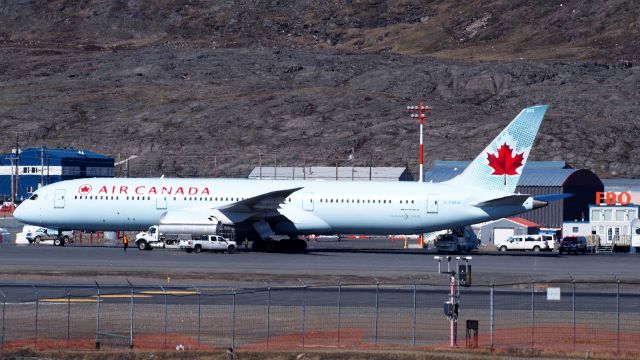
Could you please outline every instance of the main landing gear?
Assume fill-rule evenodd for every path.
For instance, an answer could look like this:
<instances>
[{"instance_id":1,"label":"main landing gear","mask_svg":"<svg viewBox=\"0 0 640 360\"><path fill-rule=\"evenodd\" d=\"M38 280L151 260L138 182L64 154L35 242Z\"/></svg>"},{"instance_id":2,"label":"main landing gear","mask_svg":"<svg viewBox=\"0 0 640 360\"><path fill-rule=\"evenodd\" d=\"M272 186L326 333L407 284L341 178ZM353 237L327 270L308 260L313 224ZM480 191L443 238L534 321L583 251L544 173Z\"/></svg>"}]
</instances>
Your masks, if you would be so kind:
<instances>
[{"instance_id":1,"label":"main landing gear","mask_svg":"<svg viewBox=\"0 0 640 360\"><path fill-rule=\"evenodd\" d=\"M254 240L252 244L252 250L262 252L304 252L307 248L307 243L305 240L295 239L275 240L271 238L268 238L264 240Z\"/></svg>"}]
</instances>

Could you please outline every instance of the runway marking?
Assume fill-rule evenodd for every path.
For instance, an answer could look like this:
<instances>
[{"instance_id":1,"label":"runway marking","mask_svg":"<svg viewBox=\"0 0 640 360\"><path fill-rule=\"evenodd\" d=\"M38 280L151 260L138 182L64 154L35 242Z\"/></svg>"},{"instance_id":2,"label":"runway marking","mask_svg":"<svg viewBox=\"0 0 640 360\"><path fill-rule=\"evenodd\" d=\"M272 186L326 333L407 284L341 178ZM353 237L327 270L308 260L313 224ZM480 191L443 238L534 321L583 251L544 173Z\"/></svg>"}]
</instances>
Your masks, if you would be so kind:
<instances>
[{"instance_id":1,"label":"runway marking","mask_svg":"<svg viewBox=\"0 0 640 360\"><path fill-rule=\"evenodd\" d=\"M49 299L42 299L38 300L41 302L56 303L68 303L66 302L75 303L91 303L96 302L97 299L85 298L69 298L71 299L63 298L51 298Z\"/></svg>"},{"instance_id":2,"label":"runway marking","mask_svg":"<svg viewBox=\"0 0 640 360\"><path fill-rule=\"evenodd\" d=\"M195 295L198 293L195 291L167 291L166 294L169 295ZM144 291L139 294L156 295L163 295L166 293L163 291Z\"/></svg>"}]
</instances>

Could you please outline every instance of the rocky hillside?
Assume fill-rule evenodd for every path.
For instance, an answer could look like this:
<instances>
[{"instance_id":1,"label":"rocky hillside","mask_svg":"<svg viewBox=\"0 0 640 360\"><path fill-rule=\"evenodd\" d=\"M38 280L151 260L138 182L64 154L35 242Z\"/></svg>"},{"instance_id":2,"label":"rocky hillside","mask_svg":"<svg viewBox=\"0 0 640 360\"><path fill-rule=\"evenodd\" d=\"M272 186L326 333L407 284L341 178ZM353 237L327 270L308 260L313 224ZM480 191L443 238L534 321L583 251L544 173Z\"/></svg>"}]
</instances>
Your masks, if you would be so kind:
<instances>
[{"instance_id":1,"label":"rocky hillside","mask_svg":"<svg viewBox=\"0 0 640 360\"><path fill-rule=\"evenodd\" d=\"M532 157L539 160L565 160L574 166L590 168L603 177L640 177L640 126L639 9L632 1L583 2L562 1L531 4L525 1L461 2L433 1L159 1L0 1L0 128L4 137L0 151L11 149L16 132L23 146L69 146L91 149L119 157L141 156L131 162L133 176L245 176L263 152L265 164L301 165L304 158L311 165L350 164L348 157L354 148L356 164L417 166L417 124L404 110L422 96L434 109L426 131L426 159L471 159L524 106L540 103L551 104Z\"/></svg>"}]
</instances>

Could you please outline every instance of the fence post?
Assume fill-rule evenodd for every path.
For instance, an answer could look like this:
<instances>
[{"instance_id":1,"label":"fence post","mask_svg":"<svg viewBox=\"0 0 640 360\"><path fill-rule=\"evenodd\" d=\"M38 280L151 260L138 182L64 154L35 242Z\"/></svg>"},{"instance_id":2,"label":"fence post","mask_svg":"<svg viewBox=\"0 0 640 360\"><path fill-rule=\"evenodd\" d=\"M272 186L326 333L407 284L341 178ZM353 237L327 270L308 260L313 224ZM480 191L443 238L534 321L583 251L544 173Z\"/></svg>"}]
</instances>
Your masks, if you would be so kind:
<instances>
[{"instance_id":1,"label":"fence post","mask_svg":"<svg viewBox=\"0 0 640 360\"><path fill-rule=\"evenodd\" d=\"M576 291L576 284L575 279L572 279L572 312L573 332L573 349L575 352L576 346L576 309L575 304L576 306L575 300L576 294L575 289Z\"/></svg>"},{"instance_id":2,"label":"fence post","mask_svg":"<svg viewBox=\"0 0 640 360\"><path fill-rule=\"evenodd\" d=\"M4 347L5 329L5 315L6 297L4 293L0 290L0 296L2 296L2 335L0 339L0 353L4 351Z\"/></svg>"},{"instance_id":3,"label":"fence post","mask_svg":"<svg viewBox=\"0 0 640 360\"><path fill-rule=\"evenodd\" d=\"M35 311L35 323L34 342L34 347L37 351L37 344L38 328L39 308L39 292L38 290L34 285L36 300L35 306L36 304Z\"/></svg>"},{"instance_id":4,"label":"fence post","mask_svg":"<svg viewBox=\"0 0 640 360\"><path fill-rule=\"evenodd\" d=\"M134 320L135 300L134 302L135 289L133 284L127 280L130 286L130 295L131 299L130 306L130 339L129 348L132 349L134 348L134 342L133 338L134 334Z\"/></svg>"},{"instance_id":5,"label":"fence post","mask_svg":"<svg viewBox=\"0 0 640 360\"><path fill-rule=\"evenodd\" d=\"M417 313L416 292L416 284L414 280L413 287L413 332L412 337L413 345L414 349L416 345L416 323Z\"/></svg>"},{"instance_id":6,"label":"fence post","mask_svg":"<svg viewBox=\"0 0 640 360\"><path fill-rule=\"evenodd\" d=\"M534 298L535 292L535 280L532 280L531 283L531 346L532 350L535 349L534 337L535 331L535 302Z\"/></svg>"},{"instance_id":7,"label":"fence post","mask_svg":"<svg viewBox=\"0 0 640 360\"><path fill-rule=\"evenodd\" d=\"M621 280L617 279L616 303L616 308L617 322L616 320L617 326L617 351L619 354L620 350L620 281Z\"/></svg>"},{"instance_id":8,"label":"fence post","mask_svg":"<svg viewBox=\"0 0 640 360\"><path fill-rule=\"evenodd\" d=\"M271 298L271 288L269 284L267 290L268 291L268 295L267 312L267 349L269 349L270 343L270 318Z\"/></svg>"},{"instance_id":9,"label":"fence post","mask_svg":"<svg viewBox=\"0 0 640 360\"><path fill-rule=\"evenodd\" d=\"M70 332L70 314L71 306L70 297L70 293L67 288L66 290L65 288L67 295L67 331L66 346L67 350L69 348Z\"/></svg>"},{"instance_id":10,"label":"fence post","mask_svg":"<svg viewBox=\"0 0 640 360\"><path fill-rule=\"evenodd\" d=\"M494 284L490 282L490 307L489 311L490 331L490 349L493 350L494 348Z\"/></svg>"},{"instance_id":11,"label":"fence post","mask_svg":"<svg viewBox=\"0 0 640 360\"><path fill-rule=\"evenodd\" d=\"M340 336L341 316L341 291L342 285L341 281L339 281L338 288L338 292L337 321L337 336L338 348L340 348Z\"/></svg>"},{"instance_id":12,"label":"fence post","mask_svg":"<svg viewBox=\"0 0 640 360\"><path fill-rule=\"evenodd\" d=\"M164 315L163 332L164 338L163 345L163 349L167 349L167 324L168 312L167 297L167 293L166 289L162 286L160 286L160 287L164 293Z\"/></svg>"},{"instance_id":13,"label":"fence post","mask_svg":"<svg viewBox=\"0 0 640 360\"><path fill-rule=\"evenodd\" d=\"M100 349L100 308L101 296L100 287L96 280L94 281L97 287L97 291L96 312L96 327L95 344L95 348L96 350Z\"/></svg>"},{"instance_id":14,"label":"fence post","mask_svg":"<svg viewBox=\"0 0 640 360\"><path fill-rule=\"evenodd\" d=\"M237 290L233 289L233 303L232 322L232 349L235 349L235 339L236 311L236 291Z\"/></svg>"},{"instance_id":15,"label":"fence post","mask_svg":"<svg viewBox=\"0 0 640 360\"><path fill-rule=\"evenodd\" d=\"M201 293L198 288L196 288L197 294L197 311L198 315L197 326L197 338L198 346L200 345L201 337ZM234 294L234 301L235 299L235 292ZM235 304L234 307L235 309Z\"/></svg>"},{"instance_id":16,"label":"fence post","mask_svg":"<svg viewBox=\"0 0 640 360\"><path fill-rule=\"evenodd\" d=\"M303 298L302 319L302 349L304 352L305 348L305 343L306 313L306 291L307 287L305 283L300 278L299 280L303 286L302 288L303 292Z\"/></svg>"},{"instance_id":17,"label":"fence post","mask_svg":"<svg viewBox=\"0 0 640 360\"><path fill-rule=\"evenodd\" d=\"M375 303L375 332L375 345L378 345L378 331L379 311L379 282L376 278L376 282Z\"/></svg>"}]
</instances>

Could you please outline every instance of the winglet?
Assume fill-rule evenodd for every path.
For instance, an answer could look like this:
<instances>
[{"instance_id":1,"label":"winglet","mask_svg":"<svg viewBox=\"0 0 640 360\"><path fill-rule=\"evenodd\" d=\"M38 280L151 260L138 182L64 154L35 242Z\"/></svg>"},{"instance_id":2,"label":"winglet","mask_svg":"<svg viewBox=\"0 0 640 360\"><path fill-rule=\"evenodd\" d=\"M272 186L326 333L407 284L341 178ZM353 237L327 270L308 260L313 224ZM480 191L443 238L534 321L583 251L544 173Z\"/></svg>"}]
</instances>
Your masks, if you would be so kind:
<instances>
[{"instance_id":1,"label":"winglet","mask_svg":"<svg viewBox=\"0 0 640 360\"><path fill-rule=\"evenodd\" d=\"M472 162L460 175L450 180L449 183L482 188L490 190L504 190L510 192L514 192L523 169L528 157L548 105L539 105L524 108L512 121Z\"/></svg>"}]
</instances>

